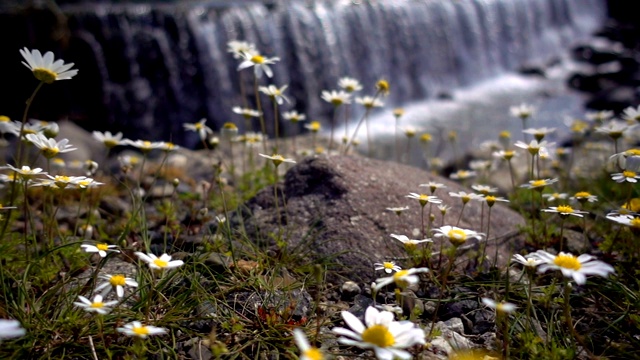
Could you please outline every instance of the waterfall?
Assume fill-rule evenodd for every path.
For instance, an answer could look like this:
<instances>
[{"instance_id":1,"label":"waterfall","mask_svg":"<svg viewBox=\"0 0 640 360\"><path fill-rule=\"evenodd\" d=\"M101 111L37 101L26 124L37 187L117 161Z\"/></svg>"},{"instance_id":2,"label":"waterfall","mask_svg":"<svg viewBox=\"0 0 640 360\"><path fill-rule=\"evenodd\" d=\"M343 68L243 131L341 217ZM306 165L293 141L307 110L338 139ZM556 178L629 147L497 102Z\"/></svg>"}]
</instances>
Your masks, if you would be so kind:
<instances>
[{"instance_id":1,"label":"waterfall","mask_svg":"<svg viewBox=\"0 0 640 360\"><path fill-rule=\"evenodd\" d=\"M106 126L166 140L172 132L176 143L183 137L181 124L205 117L216 127L227 121L234 121L242 128L242 118L230 110L245 101L240 94L240 80L244 84L249 105L253 103L253 83L251 70L237 71L238 61L227 52L226 45L229 40L244 40L254 43L265 56L282 58L273 68L275 75L269 82L278 85L289 84L288 94L292 101L286 108L305 112L310 118L328 120L332 107L320 99L321 90L336 89L339 77L349 76L359 79L365 87L362 94L372 94L375 81L383 77L391 83L391 95L384 101L390 106L431 97L511 71L528 64L543 64L562 53L571 45L586 38L603 23L606 13L605 0L406 0L328 1L282 1L271 4L255 2L232 4L213 1L184 5L142 5L82 7L66 7L75 38L75 54L91 66L102 87L100 95L108 111ZM265 116L271 117L272 110L267 106Z\"/></svg>"}]
</instances>

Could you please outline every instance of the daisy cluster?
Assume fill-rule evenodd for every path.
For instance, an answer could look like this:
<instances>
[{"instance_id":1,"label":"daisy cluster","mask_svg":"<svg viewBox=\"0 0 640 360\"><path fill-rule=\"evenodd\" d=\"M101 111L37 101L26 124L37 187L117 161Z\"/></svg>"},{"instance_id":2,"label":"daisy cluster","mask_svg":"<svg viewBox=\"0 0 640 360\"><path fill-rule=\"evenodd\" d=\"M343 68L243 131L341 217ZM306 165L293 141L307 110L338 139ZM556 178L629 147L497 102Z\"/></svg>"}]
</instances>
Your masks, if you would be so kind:
<instances>
[{"instance_id":1,"label":"daisy cluster","mask_svg":"<svg viewBox=\"0 0 640 360\"><path fill-rule=\"evenodd\" d=\"M344 326L332 327L331 332L340 345L359 348L379 359L410 359L421 350L433 333L404 317L402 297L429 280L440 286L438 306L447 292L448 277L462 251L478 246L480 264L487 265L486 248L491 236L491 212L496 203L511 202L499 188L484 183L491 171L507 164L513 192L529 196L534 214L531 218L533 246L540 248L527 254L515 254L510 261L522 265L531 277L553 272L565 282L568 292L572 284L586 286L591 275L606 278L615 273L614 267L589 254L574 255L562 249L565 221L585 221L594 215L593 208L601 199L588 191L569 192L564 185L572 178L572 149L561 147L551 140L556 128L528 128L527 123L535 119L536 108L526 103L510 108L511 115L523 122L522 139L512 143L510 132L501 132L497 141L481 145L490 154L452 172L448 178L465 184L476 182L467 190L445 192L446 185L432 180L408 190L402 202L385 210L404 226L404 213L418 211L421 222L405 234L389 234L408 254L405 258L383 259L373 264L372 274L381 273L371 285L374 303L366 308L362 319L347 310L340 313ZM246 123L226 122L215 132L204 118L196 122L183 124L183 130L195 133L206 149L213 151L223 142L233 157L233 144L244 143L244 151L270 162L276 167L297 163L295 159L286 157L279 152L279 116L289 123L288 134L297 134L302 123L314 117L295 109L296 102L287 95L288 84L272 84L281 58L264 53L253 43L235 40L228 43L228 52L236 59L241 81L248 73L255 91L241 100L244 104L232 108ZM93 270L93 279L73 303L87 317L115 316L118 320L117 333L142 338L169 333L169 329L147 324L152 321L161 322L162 314L128 315L122 308L125 301L142 297L154 284L145 284L142 279L160 279L185 263L169 255L138 251L149 244L121 247L103 239L97 240L100 229L92 223L90 211L78 219L77 234L83 237L79 249L98 261ZM78 150L68 139L57 139L59 128L56 123L36 120L16 121L0 115L0 134L17 140L16 163L1 166L0 182L11 191L11 203L0 207L1 215L20 210L29 216L28 192L44 191L46 196L39 214L51 214L46 197L75 192L82 197L106 184L93 178L102 174L96 161L77 162L64 160L65 154ZM588 121L571 120L567 125L578 144L588 133L611 142L613 151L607 163L608 179L612 186L624 187L625 194L634 194L634 187L640 178L640 149L620 150L640 119L640 108L628 108L618 120L609 111L587 114ZM319 96L333 112L328 153L333 151L334 126L344 115L343 153L359 143L358 132L372 110L385 106L383 100L390 92L390 83L383 79L377 81L368 94L358 95L366 88L356 78L341 77L333 89L323 90ZM140 175L148 155L153 151L173 152L181 148L172 142L127 139L120 133L94 131L92 136L108 153L117 147L135 148L141 155L123 155L118 158L123 173L140 166ZM52 55L27 48L20 50L25 65L39 82L38 87L75 77L79 70ZM640 200L629 195L618 208L606 214L606 219L636 231L640 228ZM310 341L303 329L290 326L285 329L300 350L300 360L323 360L329 350ZM104 264L116 257L146 265L148 278L144 278L141 271L131 277L123 272L107 273L102 270ZM430 169L441 168L440 160L430 157L431 135L411 125L401 128L407 139L420 138ZM477 300L495 312L497 319L506 319L519 308L505 299L494 299L481 294ZM28 332L17 319L0 319L0 341L23 336ZM475 229L467 228L464 214L475 203L488 215ZM559 251L540 240L547 235L547 223L559 222ZM322 120L312 120L303 126L313 135L313 153L325 152L316 143L316 136L322 129ZM364 114L350 135L349 130L349 110L358 105ZM267 150L268 134L264 115L273 116L274 152ZM388 289L394 289L397 303L379 301L377 295ZM29 154L41 156L47 169L26 165ZM396 107L393 111L397 134L404 110ZM143 192L139 182L130 192L135 200L141 200ZM450 130L445 139L455 147L459 133ZM260 132L251 132L254 119L260 122ZM16 199L16 188L23 192L24 200L21 204ZM209 212L205 204L196 217L202 218ZM203 199L212 185L202 183ZM220 217L217 224L230 226L226 218ZM293 135L291 149L298 156ZM520 175L512 167L522 163ZM264 100L271 101L272 107L262 107ZM539 227L532 222L539 218L543 220ZM237 181L231 165L229 173ZM451 218L452 208L458 214ZM433 240L440 240L436 249ZM567 310L570 303L565 295Z\"/></svg>"}]
</instances>

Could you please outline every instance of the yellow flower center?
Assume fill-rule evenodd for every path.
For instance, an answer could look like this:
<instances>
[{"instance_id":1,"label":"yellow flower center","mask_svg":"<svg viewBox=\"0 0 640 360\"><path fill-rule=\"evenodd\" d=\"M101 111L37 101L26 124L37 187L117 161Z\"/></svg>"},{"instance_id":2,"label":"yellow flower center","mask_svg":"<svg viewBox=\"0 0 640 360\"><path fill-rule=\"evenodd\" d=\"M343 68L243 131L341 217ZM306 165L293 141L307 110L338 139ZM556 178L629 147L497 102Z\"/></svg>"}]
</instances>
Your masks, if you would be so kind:
<instances>
[{"instance_id":1,"label":"yellow flower center","mask_svg":"<svg viewBox=\"0 0 640 360\"><path fill-rule=\"evenodd\" d=\"M223 124L223 128L229 130L237 130L237 126L233 123L229 122L227 122Z\"/></svg>"},{"instance_id":2,"label":"yellow flower center","mask_svg":"<svg viewBox=\"0 0 640 360\"><path fill-rule=\"evenodd\" d=\"M50 148L46 147L41 150L44 157L49 158L49 159L54 157L58 154L60 150L57 148Z\"/></svg>"},{"instance_id":3,"label":"yellow flower center","mask_svg":"<svg viewBox=\"0 0 640 360\"><path fill-rule=\"evenodd\" d=\"M628 157L629 156L640 156L640 149L630 149L626 151L625 151L624 155Z\"/></svg>"},{"instance_id":4,"label":"yellow flower center","mask_svg":"<svg viewBox=\"0 0 640 360\"><path fill-rule=\"evenodd\" d=\"M471 199L471 196L469 195L465 195L461 197L461 199L463 203L464 204L468 203Z\"/></svg>"},{"instance_id":5,"label":"yellow flower center","mask_svg":"<svg viewBox=\"0 0 640 360\"><path fill-rule=\"evenodd\" d=\"M256 64L263 64L265 60L265 58L263 56L259 55L255 55L249 60L252 62Z\"/></svg>"},{"instance_id":6,"label":"yellow flower center","mask_svg":"<svg viewBox=\"0 0 640 360\"><path fill-rule=\"evenodd\" d=\"M94 302L89 306L92 308L102 308L104 307L104 303L102 302Z\"/></svg>"},{"instance_id":7,"label":"yellow flower center","mask_svg":"<svg viewBox=\"0 0 640 360\"><path fill-rule=\"evenodd\" d=\"M47 84L50 84L57 80L57 73L54 72L48 69L42 68L36 68L32 71L36 79L37 79Z\"/></svg>"},{"instance_id":8,"label":"yellow flower center","mask_svg":"<svg viewBox=\"0 0 640 360\"><path fill-rule=\"evenodd\" d=\"M362 336L363 341L367 343L373 344L378 347L382 348L386 348L391 346L395 343L395 339L386 326L377 324L370 327L363 331Z\"/></svg>"},{"instance_id":9,"label":"yellow flower center","mask_svg":"<svg viewBox=\"0 0 640 360\"><path fill-rule=\"evenodd\" d=\"M397 272L393 275L394 277L394 279L399 279L407 275L408 274L408 270L401 270Z\"/></svg>"},{"instance_id":10,"label":"yellow flower center","mask_svg":"<svg viewBox=\"0 0 640 360\"><path fill-rule=\"evenodd\" d=\"M114 140L108 139L103 141L104 145L108 148L112 148L119 144L118 143L118 142Z\"/></svg>"},{"instance_id":11,"label":"yellow flower center","mask_svg":"<svg viewBox=\"0 0 640 360\"><path fill-rule=\"evenodd\" d=\"M150 334L149 333L149 331L147 327L145 326L141 326L139 327L133 327L132 329L133 333L139 336L146 335Z\"/></svg>"},{"instance_id":12,"label":"yellow flower center","mask_svg":"<svg viewBox=\"0 0 640 360\"><path fill-rule=\"evenodd\" d=\"M203 123L196 123L195 125L194 123L194 128L197 130L199 130L203 128Z\"/></svg>"},{"instance_id":13,"label":"yellow flower center","mask_svg":"<svg viewBox=\"0 0 640 360\"><path fill-rule=\"evenodd\" d=\"M487 195L485 198L486 201L489 206L492 206L496 201L496 197L491 195Z\"/></svg>"},{"instance_id":14,"label":"yellow flower center","mask_svg":"<svg viewBox=\"0 0 640 360\"><path fill-rule=\"evenodd\" d=\"M624 170L622 174L623 174L624 177L631 178L635 178L636 176L636 172L628 170Z\"/></svg>"},{"instance_id":15,"label":"yellow flower center","mask_svg":"<svg viewBox=\"0 0 640 360\"><path fill-rule=\"evenodd\" d=\"M376 85L377 90L384 94L389 93L390 89L390 85L389 85L388 81L384 80L379 80Z\"/></svg>"},{"instance_id":16,"label":"yellow flower center","mask_svg":"<svg viewBox=\"0 0 640 360\"><path fill-rule=\"evenodd\" d=\"M321 126L320 122L316 121L314 121L310 123L310 125L309 129L314 132L316 132L320 130Z\"/></svg>"},{"instance_id":17,"label":"yellow flower center","mask_svg":"<svg viewBox=\"0 0 640 360\"><path fill-rule=\"evenodd\" d=\"M9 122L10 120L10 118L9 117L4 115L0 115L0 122Z\"/></svg>"},{"instance_id":18,"label":"yellow flower center","mask_svg":"<svg viewBox=\"0 0 640 360\"><path fill-rule=\"evenodd\" d=\"M575 198L587 198L592 195L588 192L587 192L581 191L583 192L578 192L575 194Z\"/></svg>"},{"instance_id":19,"label":"yellow flower center","mask_svg":"<svg viewBox=\"0 0 640 360\"><path fill-rule=\"evenodd\" d=\"M126 285L125 278L123 275L113 275L109 280L110 284L115 287L116 286L124 286Z\"/></svg>"},{"instance_id":20,"label":"yellow flower center","mask_svg":"<svg viewBox=\"0 0 640 360\"><path fill-rule=\"evenodd\" d=\"M640 228L640 218L636 217L630 221L630 226L634 227L635 228Z\"/></svg>"},{"instance_id":21,"label":"yellow flower center","mask_svg":"<svg viewBox=\"0 0 640 360\"><path fill-rule=\"evenodd\" d=\"M448 137L450 141L455 141L457 138L457 132L455 131L451 131L448 133Z\"/></svg>"},{"instance_id":22,"label":"yellow flower center","mask_svg":"<svg viewBox=\"0 0 640 360\"><path fill-rule=\"evenodd\" d=\"M560 213L566 213L570 214L574 212L574 211L571 206L565 205L560 205L557 207L557 211Z\"/></svg>"},{"instance_id":23,"label":"yellow flower center","mask_svg":"<svg viewBox=\"0 0 640 360\"><path fill-rule=\"evenodd\" d=\"M274 164L276 167L280 165L284 160L284 157L278 154L275 154L271 156L271 159Z\"/></svg>"},{"instance_id":24,"label":"yellow flower center","mask_svg":"<svg viewBox=\"0 0 640 360\"><path fill-rule=\"evenodd\" d=\"M423 142L428 142L432 141L432 135L428 133L426 133L421 135L420 140Z\"/></svg>"},{"instance_id":25,"label":"yellow flower center","mask_svg":"<svg viewBox=\"0 0 640 360\"><path fill-rule=\"evenodd\" d=\"M621 137L623 135L622 131L610 131L608 135L613 139L617 139Z\"/></svg>"},{"instance_id":26,"label":"yellow flower center","mask_svg":"<svg viewBox=\"0 0 640 360\"><path fill-rule=\"evenodd\" d=\"M324 358L323 354L322 353L318 348L315 347L311 347L301 354L311 360L323 360Z\"/></svg>"},{"instance_id":27,"label":"yellow flower center","mask_svg":"<svg viewBox=\"0 0 640 360\"><path fill-rule=\"evenodd\" d=\"M100 250L105 251L109 249L107 244L102 243L98 243L97 245L96 243L96 248L98 248Z\"/></svg>"},{"instance_id":28,"label":"yellow flower center","mask_svg":"<svg viewBox=\"0 0 640 360\"><path fill-rule=\"evenodd\" d=\"M331 102L334 106L338 106L343 104L343 100L341 98L335 97L331 99Z\"/></svg>"},{"instance_id":29,"label":"yellow flower center","mask_svg":"<svg viewBox=\"0 0 640 360\"><path fill-rule=\"evenodd\" d=\"M462 229L451 229L447 234L447 236L452 244L456 246L462 245L466 240L467 235L466 234Z\"/></svg>"},{"instance_id":30,"label":"yellow flower center","mask_svg":"<svg viewBox=\"0 0 640 360\"><path fill-rule=\"evenodd\" d=\"M168 264L168 262L160 259L154 259L153 262L155 265L161 268L163 268L167 266Z\"/></svg>"},{"instance_id":31,"label":"yellow flower center","mask_svg":"<svg viewBox=\"0 0 640 360\"><path fill-rule=\"evenodd\" d=\"M511 136L510 132L505 130L506 131L502 131L499 133L499 137L502 138L510 138Z\"/></svg>"},{"instance_id":32,"label":"yellow flower center","mask_svg":"<svg viewBox=\"0 0 640 360\"><path fill-rule=\"evenodd\" d=\"M384 262L383 265L384 268L387 269L392 270L394 268L395 264L390 262Z\"/></svg>"},{"instance_id":33,"label":"yellow flower center","mask_svg":"<svg viewBox=\"0 0 640 360\"><path fill-rule=\"evenodd\" d=\"M397 108L393 110L393 115L396 117L401 117L404 113L404 109L400 108Z\"/></svg>"},{"instance_id":34,"label":"yellow flower center","mask_svg":"<svg viewBox=\"0 0 640 360\"><path fill-rule=\"evenodd\" d=\"M554 264L562 268L574 270L579 270L582 266L576 257L568 254L562 254L557 256L554 260Z\"/></svg>"},{"instance_id":35,"label":"yellow flower center","mask_svg":"<svg viewBox=\"0 0 640 360\"><path fill-rule=\"evenodd\" d=\"M531 181L531 186L534 187L539 187L547 185L545 180L536 180L532 182Z\"/></svg>"}]
</instances>

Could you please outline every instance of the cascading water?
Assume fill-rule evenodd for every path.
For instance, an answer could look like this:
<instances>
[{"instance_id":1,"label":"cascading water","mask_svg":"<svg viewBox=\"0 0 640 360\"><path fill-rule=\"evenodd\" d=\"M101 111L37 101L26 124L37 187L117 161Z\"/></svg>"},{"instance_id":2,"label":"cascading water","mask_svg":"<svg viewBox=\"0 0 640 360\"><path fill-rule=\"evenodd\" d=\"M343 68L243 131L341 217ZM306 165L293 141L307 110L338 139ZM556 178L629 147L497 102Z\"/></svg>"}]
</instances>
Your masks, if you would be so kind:
<instances>
[{"instance_id":1,"label":"cascading water","mask_svg":"<svg viewBox=\"0 0 640 360\"><path fill-rule=\"evenodd\" d=\"M349 1L284 1L268 5L256 2L231 5L214 1L185 5L153 6L143 5L121 6L99 6L90 10L82 7L65 8L76 38L75 53L84 60L76 62L90 78L99 79L103 87L99 94L108 111L105 127L166 139L171 132L176 142L182 140L181 124L205 117L218 126L226 121L235 121L242 127L242 119L230 109L243 103L254 104L252 72L246 69L242 75L236 70L238 63L225 49L229 40L244 40L255 43L265 56L278 56L282 60L273 67L275 75L269 82L278 85L290 84L287 92L293 101L286 108L304 112L312 118L329 119L332 107L320 99L321 90L335 89L339 77L350 76L359 79L371 94L375 81L382 77L391 81L392 91L386 103L391 106L427 98L494 77L527 64L541 64L564 52L569 45L587 37L603 23L606 13L606 3L602 0L380 0L357 3ZM243 97L239 86L242 79L247 96ZM94 64L86 70L81 66L85 62ZM266 108L265 115L271 117L271 109Z\"/></svg>"}]
</instances>

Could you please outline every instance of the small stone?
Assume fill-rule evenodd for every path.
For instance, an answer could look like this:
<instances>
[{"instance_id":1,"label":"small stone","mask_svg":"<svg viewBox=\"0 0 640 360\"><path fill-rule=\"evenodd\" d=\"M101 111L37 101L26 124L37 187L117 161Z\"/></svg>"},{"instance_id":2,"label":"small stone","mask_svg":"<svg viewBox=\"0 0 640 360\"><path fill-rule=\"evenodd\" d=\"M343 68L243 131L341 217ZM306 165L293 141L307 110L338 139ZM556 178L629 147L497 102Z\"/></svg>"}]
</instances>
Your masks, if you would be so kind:
<instances>
[{"instance_id":1,"label":"small stone","mask_svg":"<svg viewBox=\"0 0 640 360\"><path fill-rule=\"evenodd\" d=\"M464 326L462 320L459 318L452 318L448 320L443 323L451 330L459 334L464 334Z\"/></svg>"},{"instance_id":2,"label":"small stone","mask_svg":"<svg viewBox=\"0 0 640 360\"><path fill-rule=\"evenodd\" d=\"M347 281L345 282L344 282L341 288L342 299L344 300L348 300L352 299L357 295L361 294L361 289L358 285L358 284L352 281Z\"/></svg>"}]
</instances>

